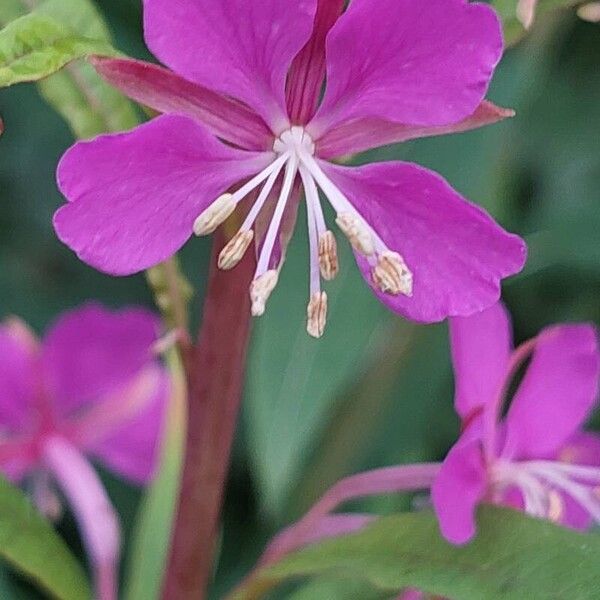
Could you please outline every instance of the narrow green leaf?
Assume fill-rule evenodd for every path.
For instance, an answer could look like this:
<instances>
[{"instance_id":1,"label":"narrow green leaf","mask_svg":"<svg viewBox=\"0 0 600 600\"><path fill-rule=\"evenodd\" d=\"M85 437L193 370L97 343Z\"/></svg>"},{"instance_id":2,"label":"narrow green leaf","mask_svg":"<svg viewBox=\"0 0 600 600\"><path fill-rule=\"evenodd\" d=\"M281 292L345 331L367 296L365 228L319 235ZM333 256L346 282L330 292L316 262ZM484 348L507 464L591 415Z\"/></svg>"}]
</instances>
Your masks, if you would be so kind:
<instances>
[{"instance_id":1,"label":"narrow green leaf","mask_svg":"<svg viewBox=\"0 0 600 600\"><path fill-rule=\"evenodd\" d=\"M27 577L53 597L63 600L87 600L92 596L83 570L66 545L49 524L34 508L23 494L0 477L0 556L15 569Z\"/></svg>"},{"instance_id":2,"label":"narrow green leaf","mask_svg":"<svg viewBox=\"0 0 600 600\"><path fill-rule=\"evenodd\" d=\"M396 318L386 331L385 339L361 376L342 390L327 418L327 427L311 451L311 457L293 494L292 519L299 518L337 481L350 473L369 469L376 466L437 460L442 452L454 441L458 426L452 403L452 392L448 385L452 379L446 324L423 327ZM395 513L407 506L407 498L402 495L393 495L364 500L370 509L376 507L378 512Z\"/></svg>"},{"instance_id":3,"label":"narrow green leaf","mask_svg":"<svg viewBox=\"0 0 600 600\"><path fill-rule=\"evenodd\" d=\"M54 73L72 61L90 54L117 55L116 50L106 41L82 37L66 26L52 18L41 14L24 15L8 24L0 33L0 88L22 82L36 81Z\"/></svg>"},{"instance_id":4,"label":"narrow green leaf","mask_svg":"<svg viewBox=\"0 0 600 600\"><path fill-rule=\"evenodd\" d=\"M440 537L436 520L430 513L411 513L382 519L360 533L325 542L302 551L261 572L243 588L232 594L231 600L257 600L289 578L319 576L360 577L377 589L396 593L407 587L415 587L432 594L459 600L521 600L526 597L541 600L595 600L600 588L600 571L597 566L600 553L600 537L596 534L582 534L509 510L485 506L479 512L479 535L471 544L455 548Z\"/></svg>"},{"instance_id":5,"label":"narrow green leaf","mask_svg":"<svg viewBox=\"0 0 600 600\"><path fill-rule=\"evenodd\" d=\"M173 349L168 356L169 368L172 376L173 386L162 444L161 463L158 475L147 491L140 507L129 558L124 595L125 600L155 600L159 598L165 566L179 486L186 426L186 392L185 375L177 352Z\"/></svg>"}]
</instances>

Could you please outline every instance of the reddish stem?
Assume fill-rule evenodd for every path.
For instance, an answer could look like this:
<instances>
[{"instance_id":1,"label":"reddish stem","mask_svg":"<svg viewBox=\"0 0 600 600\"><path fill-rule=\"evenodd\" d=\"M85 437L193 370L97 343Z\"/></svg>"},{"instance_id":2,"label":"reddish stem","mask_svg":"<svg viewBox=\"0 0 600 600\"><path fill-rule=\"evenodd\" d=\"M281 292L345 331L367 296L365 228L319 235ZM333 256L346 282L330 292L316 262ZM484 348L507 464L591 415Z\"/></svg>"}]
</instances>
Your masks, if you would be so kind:
<instances>
[{"instance_id":1,"label":"reddish stem","mask_svg":"<svg viewBox=\"0 0 600 600\"><path fill-rule=\"evenodd\" d=\"M250 331L250 304L248 290L255 267L253 252L248 252L240 264L230 273L220 271L216 265L217 256L224 243L224 233L220 232L215 236L208 288L203 311L203 319L197 346L183 351L183 359L188 381L188 430L178 510L173 533L170 559L163 594L163 600L204 600L212 574L220 516L230 457L230 453L239 411L247 345Z\"/></svg>"}]
</instances>

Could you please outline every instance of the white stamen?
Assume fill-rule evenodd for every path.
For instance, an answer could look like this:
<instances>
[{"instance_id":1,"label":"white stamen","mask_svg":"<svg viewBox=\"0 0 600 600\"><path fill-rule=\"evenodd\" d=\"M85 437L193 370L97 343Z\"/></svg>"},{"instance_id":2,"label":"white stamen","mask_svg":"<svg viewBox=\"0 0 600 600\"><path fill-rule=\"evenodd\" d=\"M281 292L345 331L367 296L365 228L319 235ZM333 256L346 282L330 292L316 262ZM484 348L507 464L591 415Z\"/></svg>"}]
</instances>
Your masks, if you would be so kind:
<instances>
[{"instance_id":1,"label":"white stamen","mask_svg":"<svg viewBox=\"0 0 600 600\"><path fill-rule=\"evenodd\" d=\"M350 213L342 213L337 215L336 222L338 226L346 236L355 250L366 256L372 256L375 252L375 248L372 237L363 220L355 215Z\"/></svg>"},{"instance_id":2,"label":"white stamen","mask_svg":"<svg viewBox=\"0 0 600 600\"><path fill-rule=\"evenodd\" d=\"M319 202L317 189L313 179L305 168L301 167L300 172L305 191L306 201L309 242L310 278L310 292L311 296L320 292L319 253L318 227L315 212L315 204Z\"/></svg>"},{"instance_id":3,"label":"white stamen","mask_svg":"<svg viewBox=\"0 0 600 600\"><path fill-rule=\"evenodd\" d=\"M277 234L279 230L284 211L292 189L293 184L298 168L298 160L296 155L292 155L286 164L284 179L280 195L263 243L256 271L255 278L259 277L269 269L269 263Z\"/></svg>"},{"instance_id":4,"label":"white stamen","mask_svg":"<svg viewBox=\"0 0 600 600\"><path fill-rule=\"evenodd\" d=\"M238 264L254 239L254 224L268 201L280 174L285 169L280 193L271 216L261 247L254 279L250 291L253 315L264 313L266 303L277 282L280 265L276 265L275 249L296 176L300 170L307 204L310 250L310 294L308 328L311 335L321 336L326 318L327 297L321 290L321 276L326 280L334 279L339 270L336 238L327 228L319 196L318 185L337 213L337 222L355 249L369 258L375 284L388 293L410 295L412 291L412 275L400 254L391 251L361 214L337 187L321 167L321 163L314 158L315 146L311 138L302 127L295 126L284 132L275 142L273 148L276 157L270 165L232 194L223 194L195 220L194 230L197 235L204 235L213 231L231 215L237 204L262 184L262 188L238 232L221 251L218 261L219 268L227 270Z\"/></svg>"},{"instance_id":5,"label":"white stamen","mask_svg":"<svg viewBox=\"0 0 600 600\"><path fill-rule=\"evenodd\" d=\"M596 23L600 22L600 2L593 1L585 4L577 10L577 14L581 19L592 23Z\"/></svg>"},{"instance_id":6,"label":"white stamen","mask_svg":"<svg viewBox=\"0 0 600 600\"><path fill-rule=\"evenodd\" d=\"M250 230L269 196L280 173L285 163L282 163L277 169L273 171L265 183L258 197L253 205L240 229L240 231Z\"/></svg>"},{"instance_id":7,"label":"white stamen","mask_svg":"<svg viewBox=\"0 0 600 600\"><path fill-rule=\"evenodd\" d=\"M254 233L252 229L246 231L240 230L234 236L221 251L218 258L218 267L223 270L229 270L235 267L243 257L254 237Z\"/></svg>"},{"instance_id":8,"label":"white stamen","mask_svg":"<svg viewBox=\"0 0 600 600\"><path fill-rule=\"evenodd\" d=\"M277 171L278 173L289 158L289 153L285 153L280 156L272 163L238 190L233 194L233 198L236 204L244 198L255 189L273 173Z\"/></svg>"},{"instance_id":9,"label":"white stamen","mask_svg":"<svg viewBox=\"0 0 600 600\"><path fill-rule=\"evenodd\" d=\"M335 185L323 171L314 157L301 149L300 154L301 161L308 170L327 198L338 214L350 214L361 222L361 227L370 234L378 251L388 250L385 244L354 206Z\"/></svg>"},{"instance_id":10,"label":"white stamen","mask_svg":"<svg viewBox=\"0 0 600 600\"><path fill-rule=\"evenodd\" d=\"M319 338L323 335L326 323L327 315L327 294L324 292L318 292L312 295L307 308L307 331L313 338Z\"/></svg>"},{"instance_id":11,"label":"white stamen","mask_svg":"<svg viewBox=\"0 0 600 600\"><path fill-rule=\"evenodd\" d=\"M534 20L536 8L538 0L519 0L517 4L516 11L516 15L518 19L527 30L532 26Z\"/></svg>"},{"instance_id":12,"label":"white stamen","mask_svg":"<svg viewBox=\"0 0 600 600\"><path fill-rule=\"evenodd\" d=\"M413 277L404 260L397 252L386 251L379 256L377 264L372 272L373 281L379 288L382 292L394 295L402 294L408 296L412 296L413 284Z\"/></svg>"},{"instance_id":13,"label":"white stamen","mask_svg":"<svg viewBox=\"0 0 600 600\"><path fill-rule=\"evenodd\" d=\"M564 514L565 510L565 506L562 498L559 493L554 490L550 490L548 494L549 504L547 512L549 519L554 522L559 523Z\"/></svg>"},{"instance_id":14,"label":"white stamen","mask_svg":"<svg viewBox=\"0 0 600 600\"><path fill-rule=\"evenodd\" d=\"M580 465L574 465L551 461L527 461L519 463L513 463L501 461L493 469L493 482L501 490L515 485L522 493L525 503L525 510L530 514L558 522L564 517L565 511L563 495L567 495L580 505L595 520L600 523L600 496L596 494L597 486L586 485L583 481L592 482L600 481L600 468Z\"/></svg>"},{"instance_id":15,"label":"white stamen","mask_svg":"<svg viewBox=\"0 0 600 600\"><path fill-rule=\"evenodd\" d=\"M251 310L253 316L261 316L264 314L266 307L266 303L272 292L276 286L278 281L278 270L268 270L253 281L250 287L250 296L252 305Z\"/></svg>"},{"instance_id":16,"label":"white stamen","mask_svg":"<svg viewBox=\"0 0 600 600\"><path fill-rule=\"evenodd\" d=\"M328 281L334 279L338 273L339 269L339 265L337 251L337 243L334 235L331 231L327 231L319 236L319 259L320 271L323 278Z\"/></svg>"},{"instance_id":17,"label":"white stamen","mask_svg":"<svg viewBox=\"0 0 600 600\"><path fill-rule=\"evenodd\" d=\"M193 226L193 230L196 236L204 236L212 233L235 211L236 203L232 194L226 193L217 198L195 221Z\"/></svg>"}]
</instances>

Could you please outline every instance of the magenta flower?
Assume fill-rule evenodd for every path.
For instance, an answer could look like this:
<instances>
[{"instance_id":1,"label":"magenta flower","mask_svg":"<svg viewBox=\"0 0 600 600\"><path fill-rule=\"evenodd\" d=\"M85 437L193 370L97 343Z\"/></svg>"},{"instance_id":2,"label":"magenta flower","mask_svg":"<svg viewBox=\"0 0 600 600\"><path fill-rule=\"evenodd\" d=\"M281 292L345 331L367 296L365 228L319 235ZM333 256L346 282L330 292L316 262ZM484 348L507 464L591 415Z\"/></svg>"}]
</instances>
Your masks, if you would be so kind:
<instances>
[{"instance_id":1,"label":"magenta flower","mask_svg":"<svg viewBox=\"0 0 600 600\"><path fill-rule=\"evenodd\" d=\"M113 314L98 305L91 304L66 314L55 324L40 343L23 323L15 319L0 326L0 470L16 483L26 478L32 487L33 497L39 508L50 517L57 517L60 509L53 483L58 485L77 518L96 578L97 596L100 600L116 599L116 568L119 552L119 526L116 514L97 475L85 456L89 456L132 482L141 484L148 481L155 469L159 436L168 389L167 373L153 355L153 346L159 332L159 322L152 314L140 309L129 309Z\"/></svg>"},{"instance_id":2,"label":"magenta flower","mask_svg":"<svg viewBox=\"0 0 600 600\"><path fill-rule=\"evenodd\" d=\"M512 351L509 316L499 304L475 316L451 320L452 351L457 384L456 407L463 420L463 435L449 453L432 487L433 502L443 534L449 541L460 544L469 540L475 533L474 511L480 501L511 506L535 516L578 529L587 528L593 520L600 522L600 436L583 432L581 427L597 399L600 358L595 328L590 325L562 325L546 328L534 339ZM516 372L532 354L531 362L513 398L505 418L498 418L502 403Z\"/></svg>"},{"instance_id":3,"label":"magenta flower","mask_svg":"<svg viewBox=\"0 0 600 600\"><path fill-rule=\"evenodd\" d=\"M221 269L233 269L254 240L258 262L251 292L253 314L260 315L276 283L295 221L302 187L306 203L310 244L308 333L322 335L328 301L319 279L331 280L338 271L336 241L324 218L319 189L334 209L338 226L352 244L360 270L379 298L393 310L415 321L430 322L483 309L499 299L499 280L520 270L525 260L524 241L503 231L484 211L470 204L436 174L414 164L392 162L349 168L334 164L334 159L379 146L425 136L462 131L500 120L512 114L483 100L503 46L497 15L486 5L456 0L354 0L342 15L343 0L178 0L145 0L145 39L152 52L173 71L149 63L118 59L93 59L99 73L132 98L165 114L131 131L77 144L66 153L58 167L58 183L69 202L57 211L54 222L59 237L87 263L109 274L124 275L146 269L173 255L193 234L210 234L238 208L240 229L218 256ZM327 86L322 100L318 99L327 73Z\"/></svg>"}]
</instances>

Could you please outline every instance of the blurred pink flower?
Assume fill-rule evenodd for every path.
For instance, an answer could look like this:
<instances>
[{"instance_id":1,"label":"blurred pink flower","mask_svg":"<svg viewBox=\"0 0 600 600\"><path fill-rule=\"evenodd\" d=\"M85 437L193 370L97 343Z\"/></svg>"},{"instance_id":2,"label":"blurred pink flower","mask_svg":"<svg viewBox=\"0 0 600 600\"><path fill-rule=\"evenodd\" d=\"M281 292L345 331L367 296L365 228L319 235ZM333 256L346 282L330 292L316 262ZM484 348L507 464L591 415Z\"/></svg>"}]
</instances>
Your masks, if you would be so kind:
<instances>
[{"instance_id":1,"label":"blurred pink flower","mask_svg":"<svg viewBox=\"0 0 600 600\"><path fill-rule=\"evenodd\" d=\"M509 317L502 305L498 304L476 316L451 319L451 341L456 383L456 408L463 420L463 435L449 453L432 487L432 497L443 535L451 542L461 544L471 539L475 532L474 512L479 502L490 502L514 507L531 515L578 529L587 528L593 520L600 521L600 435L582 432L582 426L597 400L600 358L595 327L584 324L560 325L546 328L534 339L513 351ZM501 406L519 369L531 355L531 361L504 418L500 418Z\"/></svg>"},{"instance_id":2,"label":"blurred pink flower","mask_svg":"<svg viewBox=\"0 0 600 600\"><path fill-rule=\"evenodd\" d=\"M95 573L98 599L105 600L116 598L116 572L120 542L118 519L101 482L86 456L103 464L109 469L137 484L147 483L155 470L159 437L169 384L167 374L153 354L153 347L160 329L159 320L145 310L133 308L113 313L96 304L90 304L62 315L40 343L22 321L12 319L0 325L0 468L13 482L21 482L26 478L32 486L33 497L38 507L50 517L57 517L61 507L52 484L56 483L69 503L77 519Z\"/></svg>"},{"instance_id":3,"label":"blurred pink flower","mask_svg":"<svg viewBox=\"0 0 600 600\"><path fill-rule=\"evenodd\" d=\"M232 269L254 241L258 263L250 291L253 315L261 315L276 284L296 218L302 186L306 200L310 246L310 294L307 330L318 338L324 331L328 300L320 280L334 278L338 270L337 243L326 223L318 190L327 198L337 215L336 222L353 246L360 270L375 293L390 309L422 323L442 320L449 315L469 315L498 300L500 280L521 270L525 259L524 241L500 228L487 213L466 201L435 173L414 164L393 161L347 169L332 160L375 147L422 137L463 131L501 120L513 113L483 100L503 50L499 20L490 6L456 0L353 0L342 15L343 0L178 0L144 0L145 41L156 56L174 71L147 63L123 59L93 59L99 73L133 99L164 114L126 133L107 135L77 144L66 153L58 167L58 183L69 202L57 211L54 222L59 237L87 263L109 274L124 275L148 268L176 253L191 236L210 234L239 207L241 228L219 255L220 268ZM327 87L319 104L326 73Z\"/></svg>"}]
</instances>

